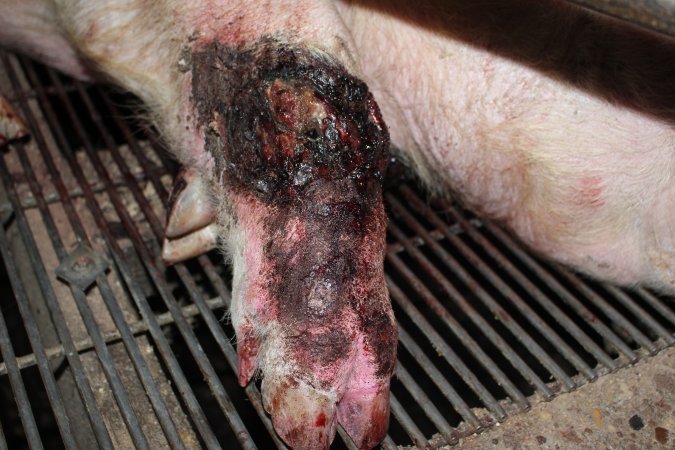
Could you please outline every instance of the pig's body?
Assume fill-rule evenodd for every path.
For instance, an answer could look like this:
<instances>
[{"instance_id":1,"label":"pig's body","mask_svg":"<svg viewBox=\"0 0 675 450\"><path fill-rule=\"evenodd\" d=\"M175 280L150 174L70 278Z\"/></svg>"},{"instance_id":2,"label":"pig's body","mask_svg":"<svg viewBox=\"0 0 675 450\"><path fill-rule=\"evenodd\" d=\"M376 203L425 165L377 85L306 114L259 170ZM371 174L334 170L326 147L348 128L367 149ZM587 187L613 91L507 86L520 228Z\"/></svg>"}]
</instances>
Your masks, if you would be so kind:
<instances>
[{"instance_id":1,"label":"pig's body","mask_svg":"<svg viewBox=\"0 0 675 450\"><path fill-rule=\"evenodd\" d=\"M356 43L360 72L377 99L390 130L392 144L404 151L432 190L452 189L468 206L506 224L524 241L544 254L597 277L626 285L647 284L659 290L675 292L675 80L675 45L606 19L592 21L564 3L531 1L506 3L445 1L426 2L424 6L401 1L355 2L342 13Z\"/></svg>"},{"instance_id":2,"label":"pig's body","mask_svg":"<svg viewBox=\"0 0 675 450\"><path fill-rule=\"evenodd\" d=\"M493 16L477 2L429 2L409 7L406 2L264 2L112 0L108 2L0 0L0 37L8 46L22 50L82 79L103 75L138 95L147 105L176 158L195 170L181 178L166 235L169 240L193 236L207 248L217 236L234 263L232 316L238 339L240 382L245 385L257 367L262 370L264 402L283 438L298 449L328 446L338 420L361 447L372 447L386 432L389 381L394 365L396 332L383 278L384 220L380 189L387 138L378 110L360 78L372 92L390 132L392 143L411 161L432 190L455 193L467 205L506 224L536 250L595 276L624 284L643 283L665 291L675 292L675 141L672 79L675 47L629 29L600 27L557 2L505 2ZM577 47L561 51L561 42L590 30L600 41L585 44L580 54L593 56L575 66ZM185 204L199 214L182 214ZM211 200L195 207L197 197Z\"/></svg>"}]
</instances>

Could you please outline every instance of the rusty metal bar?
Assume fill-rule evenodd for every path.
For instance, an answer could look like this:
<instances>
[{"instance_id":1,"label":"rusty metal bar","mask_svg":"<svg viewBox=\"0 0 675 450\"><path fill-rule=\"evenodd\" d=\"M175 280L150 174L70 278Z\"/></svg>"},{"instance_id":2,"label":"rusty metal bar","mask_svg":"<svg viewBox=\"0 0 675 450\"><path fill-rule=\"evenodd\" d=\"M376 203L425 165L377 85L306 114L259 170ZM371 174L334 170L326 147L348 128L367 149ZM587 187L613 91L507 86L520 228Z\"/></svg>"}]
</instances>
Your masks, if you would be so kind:
<instances>
[{"instance_id":1,"label":"rusty metal bar","mask_svg":"<svg viewBox=\"0 0 675 450\"><path fill-rule=\"evenodd\" d=\"M632 313L644 324L662 338L669 345L675 343L675 338L672 333L670 333L653 318L642 308L637 304L624 292L614 286L608 285L604 285L603 287L616 298L615 299L628 309Z\"/></svg>"},{"instance_id":2,"label":"rusty metal bar","mask_svg":"<svg viewBox=\"0 0 675 450\"><path fill-rule=\"evenodd\" d=\"M76 302L77 307L89 335L92 339L99 361L116 399L126 425L136 447L149 450L149 445L141 428L139 420L133 409L117 369L115 367L112 356L102 337L100 329L95 320L92 312L86 301L86 294L75 286L71 286L71 291ZM38 203L38 207L54 248L60 261L65 260L68 254L59 238L58 229L41 194L41 191L22 145L17 144L19 158L30 185L31 190ZM42 152L48 165L50 161L48 154ZM104 281L102 276L96 281L100 283Z\"/></svg>"},{"instance_id":3,"label":"rusty metal bar","mask_svg":"<svg viewBox=\"0 0 675 450\"><path fill-rule=\"evenodd\" d=\"M118 215L129 233L134 245L160 294L164 302L175 318L177 327L205 378L215 398L243 448L256 448L250 434L243 423L234 406L187 321L180 314L180 309L176 300L167 287L162 274L165 268L161 258L152 256L157 253L148 248L114 189L109 191L109 196ZM158 236L162 235L162 229L159 221L152 211L145 198L133 181L133 177L115 152L111 153L124 176L129 182L128 187L134 196L135 200L142 206L146 218ZM99 115L95 110L80 83L76 83L79 92L92 113L92 118L99 128L111 151L116 147L106 130ZM85 146L90 159L98 174L110 189L112 184L110 176L101 160L95 152ZM175 267L185 286L183 264L177 264ZM192 299L197 293L190 292L190 288L186 286Z\"/></svg>"},{"instance_id":4,"label":"rusty metal bar","mask_svg":"<svg viewBox=\"0 0 675 450\"><path fill-rule=\"evenodd\" d=\"M396 377L403 385L422 408L425 414L431 421L435 425L437 429L445 439L447 444L456 444L458 439L453 433L453 428L449 425L447 421L438 410L431 400L412 377L405 367L399 362L396 371Z\"/></svg>"},{"instance_id":5,"label":"rusty metal bar","mask_svg":"<svg viewBox=\"0 0 675 450\"><path fill-rule=\"evenodd\" d=\"M11 204L14 210L14 216L23 242L28 250L28 256L35 273L38 283L43 294L59 339L63 344L66 351L66 357L71 367L78 391L88 413L97 441L102 448L112 449L112 443L100 412L96 404L90 384L85 374L82 363L74 348L73 340L57 301L55 293L50 283L45 266L39 255L38 247L31 232L30 228L23 212L20 208L20 204L17 194L12 188L12 182L9 178L9 172L3 158L0 158L0 173ZM6 54L1 52L0 56L15 89L20 85L14 73ZM26 112L30 112L26 104L22 100L21 109ZM34 123L30 124L35 127Z\"/></svg>"},{"instance_id":6,"label":"rusty metal bar","mask_svg":"<svg viewBox=\"0 0 675 450\"><path fill-rule=\"evenodd\" d=\"M60 341L63 343L66 357L72 369L78 390L87 410L99 444L103 448L112 450L112 443L95 400L89 383L78 355L75 351L72 338L60 309L54 292L50 285L46 269L40 257L37 245L33 237L26 219L23 213L18 207L18 198L11 188L11 182L8 178L9 172L3 158L0 158L0 172L11 202L15 210L15 218L22 239L28 250L28 256L34 269L40 288L43 293Z\"/></svg>"},{"instance_id":7,"label":"rusty metal bar","mask_svg":"<svg viewBox=\"0 0 675 450\"><path fill-rule=\"evenodd\" d=\"M39 352L37 350L33 353L17 357L18 368L22 370L40 363L39 358L35 355ZM46 360L54 360L64 356L65 351L62 344L46 348L41 351L45 354ZM126 323L134 337L149 332L147 323L142 320ZM73 342L77 353L83 353L91 350L95 347L90 337ZM122 340L122 334L118 331L114 331L107 333L103 333L103 339L107 345L116 343ZM196 305L192 304L183 306L181 309L183 317L191 318L201 314ZM163 326L174 324L174 319L170 312L155 315L158 325ZM226 305L220 297L210 299L206 300L207 307L213 310L222 308ZM0 376L5 375L7 372L4 362L0 362ZM25 322L29 319L23 319ZM19 283L20 288L23 289Z\"/></svg>"},{"instance_id":8,"label":"rusty metal bar","mask_svg":"<svg viewBox=\"0 0 675 450\"><path fill-rule=\"evenodd\" d=\"M515 256L541 279L568 305L591 327L601 336L628 359L631 364L637 361L637 355L605 324L596 318L594 314L580 301L564 287L533 258L516 245L513 241L507 234L497 227L489 223L485 223L485 228L505 245Z\"/></svg>"},{"instance_id":9,"label":"rusty metal bar","mask_svg":"<svg viewBox=\"0 0 675 450\"><path fill-rule=\"evenodd\" d=\"M10 385L14 394L14 399L18 408L18 413L20 417L28 444L33 449L44 449L32 411L23 380L16 362L16 358L2 310L0 312L0 352L7 366Z\"/></svg>"},{"instance_id":10,"label":"rusty metal bar","mask_svg":"<svg viewBox=\"0 0 675 450\"><path fill-rule=\"evenodd\" d=\"M184 317L180 316L180 309L163 279L158 267L162 262L154 261L153 252L146 247L146 243L142 239L112 185L112 181L104 165L92 148L90 143L86 142L85 149L98 175L104 182L108 188L109 197L118 215L130 236L151 278L176 321L176 325L178 329L205 375L215 397L237 437L244 448L256 448L250 436L215 373ZM109 247L116 247L114 240L98 206L93 198L87 198L91 209L100 229L105 232ZM120 167L128 181L129 185L137 200L140 194L129 172ZM78 179L85 180L81 170L70 156L69 161L71 165L71 169ZM95 111L91 110L94 121L100 127L104 137L107 135L101 124L101 119ZM86 102L88 98L83 92L82 84L76 83L77 90ZM59 87L62 82L50 71L54 83ZM108 135L107 140L111 150L116 147ZM145 213L147 217L152 217L152 211L146 208ZM213 433L203 427L208 436ZM193 406L193 412L199 416L198 412ZM141 300L137 305L145 301ZM148 316L144 319L150 320ZM122 257L118 261L123 261Z\"/></svg>"},{"instance_id":11,"label":"rusty metal bar","mask_svg":"<svg viewBox=\"0 0 675 450\"><path fill-rule=\"evenodd\" d=\"M83 191L87 200L92 213L98 219L102 219L102 214L97 208L93 194L86 181L77 162L73 160L72 150L65 144L65 140L61 143L64 145L61 149L64 155L72 168L77 168L74 173L80 184L80 186L83 186ZM212 442L212 448L218 447L214 436L207 425L204 430L205 432L204 436L207 443ZM158 332L152 335L156 342L160 347L163 347L159 341L164 338L161 330L157 327ZM196 398L191 401L187 400L188 408L192 405L197 405ZM195 420L198 427L202 424L207 423L205 418L202 420ZM110 238L108 242L109 244L114 241L112 237L108 236ZM178 378L174 378L180 386L180 377ZM199 418L199 414L195 414L195 418ZM165 344L165 348L168 349L168 344ZM182 380L185 385L188 381ZM95 215L96 211L98 211L99 215ZM151 333L153 327L150 325ZM157 336L161 336L160 340ZM170 368L173 365L169 364Z\"/></svg>"},{"instance_id":12,"label":"rusty metal bar","mask_svg":"<svg viewBox=\"0 0 675 450\"><path fill-rule=\"evenodd\" d=\"M671 324L675 326L675 313L670 309L664 305L662 301L658 299L655 295L648 291L642 288L635 289L635 291L639 296L663 317L668 320Z\"/></svg>"},{"instance_id":13,"label":"rusty metal bar","mask_svg":"<svg viewBox=\"0 0 675 450\"><path fill-rule=\"evenodd\" d=\"M75 449L76 445L65 406L56 385L56 381L48 361L42 340L36 321L28 303L27 295L20 280L13 256L10 251L4 227L0 223L0 255L4 261L6 270L15 296L17 305L24 324L25 329L33 350L33 354L43 381L48 398L53 410L56 422L66 449ZM17 366L19 370L23 367L17 362ZM6 366L4 360L2 366Z\"/></svg>"},{"instance_id":14,"label":"rusty metal bar","mask_svg":"<svg viewBox=\"0 0 675 450\"><path fill-rule=\"evenodd\" d=\"M120 274L131 294L132 299L141 312L142 317L148 324L148 328L160 354L166 363L168 371L184 401L195 425L208 449L216 449L220 447L215 435L180 366L150 308L122 258L120 248L113 248L111 254L116 268Z\"/></svg>"},{"instance_id":15,"label":"rusty metal bar","mask_svg":"<svg viewBox=\"0 0 675 450\"><path fill-rule=\"evenodd\" d=\"M101 274L96 281L102 297L118 330L161 426L172 448L185 449L175 425L169 414L158 388L140 351L105 276ZM111 377L111 384L119 404L126 422L132 421L130 430L137 446L147 445L144 434L135 420L131 403L125 392L102 333L86 301L86 295L77 289L72 289L79 310L98 354L107 376ZM80 242L88 242L89 240L83 226L79 220L65 186L47 151L41 146L41 153L61 197L61 201L70 223ZM45 222L60 259L62 261L66 254L63 246L57 238L58 234L34 175L25 155L21 151L19 156ZM58 129L52 108L41 89L32 65L28 65L27 74L36 87L38 95L43 101L43 108L53 128ZM59 129L57 132L61 145L65 147L67 143ZM77 130L85 137L78 121L74 120Z\"/></svg>"},{"instance_id":16,"label":"rusty metal bar","mask_svg":"<svg viewBox=\"0 0 675 450\"><path fill-rule=\"evenodd\" d=\"M505 341L474 308L452 285L439 270L432 265L421 252L409 245L407 250L425 270L437 282L453 301L455 301L481 331L488 336L495 345L508 355L513 364L523 370L526 374L526 378L530 380L545 396L550 397L552 393L542 380L525 364L519 362L520 358ZM481 299L485 301L493 314L497 317L502 317L505 313L497 307L492 299L485 294ZM538 357L544 354L543 350L528 337L521 336L527 342L523 344ZM389 229L404 245L408 240L395 224L391 223ZM519 330L512 320L504 320L515 338L522 338L517 334ZM474 283L474 287L483 290Z\"/></svg>"},{"instance_id":17,"label":"rusty metal bar","mask_svg":"<svg viewBox=\"0 0 675 450\"><path fill-rule=\"evenodd\" d=\"M429 444L424 435L414 422L403 406L400 403L396 397L392 394L390 397L390 406L392 414L417 447L417 448L424 449L429 447Z\"/></svg>"},{"instance_id":18,"label":"rusty metal bar","mask_svg":"<svg viewBox=\"0 0 675 450\"><path fill-rule=\"evenodd\" d=\"M512 290L475 252L454 235L447 233L446 237L451 244L494 286L498 289L503 296L515 306L519 311L568 361L572 362L576 369L590 379L598 378L596 374L539 315L534 312L521 297ZM402 186L399 191L415 211L423 213L428 220L443 231L445 227L442 220L428 208L424 208L420 199L406 186ZM470 285L476 282L459 265L451 256L434 241L429 244L444 261L448 261L457 274L462 278L464 282ZM496 249L487 247L486 249L490 255L497 255ZM424 229L418 226L419 232L425 237L429 235ZM508 261L500 261L500 266L508 265ZM463 225L460 217L454 215L456 220ZM470 235L477 234L472 230L466 230ZM538 291L536 287L531 294L536 295Z\"/></svg>"},{"instance_id":19,"label":"rusty metal bar","mask_svg":"<svg viewBox=\"0 0 675 450\"><path fill-rule=\"evenodd\" d=\"M207 326L233 371L237 373L237 359L236 352L213 313L212 309L207 306L205 300L197 293L198 289L194 281L184 266L180 264L175 267L191 298L199 310ZM276 446L281 449L286 449L285 445L279 438L274 431L271 420L266 414L262 405L261 395L259 391L252 383L245 388L245 392ZM215 270L208 257L203 255L197 259L218 294L229 309L231 297L229 290ZM145 171L150 164L139 145L124 123L117 123ZM156 191L164 203L168 200L168 193L156 175L151 175L150 179ZM107 97L103 96L103 101L114 116L119 116L114 105ZM161 227L154 227L157 239L162 239ZM118 157L119 164L123 164L122 159Z\"/></svg>"},{"instance_id":20,"label":"rusty metal bar","mask_svg":"<svg viewBox=\"0 0 675 450\"><path fill-rule=\"evenodd\" d=\"M568 2L639 26L651 30L662 33L671 37L675 37L675 1L671 0L565 0Z\"/></svg>"}]
</instances>

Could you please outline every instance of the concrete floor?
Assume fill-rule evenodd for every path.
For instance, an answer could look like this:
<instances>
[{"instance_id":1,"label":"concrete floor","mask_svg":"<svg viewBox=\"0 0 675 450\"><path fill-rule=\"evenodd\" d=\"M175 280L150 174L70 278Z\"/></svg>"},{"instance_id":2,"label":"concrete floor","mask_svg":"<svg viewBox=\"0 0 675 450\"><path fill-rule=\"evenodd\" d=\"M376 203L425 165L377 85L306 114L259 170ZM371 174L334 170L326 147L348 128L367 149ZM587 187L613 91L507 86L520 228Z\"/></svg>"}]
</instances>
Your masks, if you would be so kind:
<instances>
[{"instance_id":1,"label":"concrete floor","mask_svg":"<svg viewBox=\"0 0 675 450\"><path fill-rule=\"evenodd\" d=\"M463 439L455 447L445 447L446 450L523 449L675 449L675 348L671 347L634 365L605 376L570 393L561 395L550 402L537 404L528 412L512 417L505 422L483 433Z\"/></svg>"}]
</instances>

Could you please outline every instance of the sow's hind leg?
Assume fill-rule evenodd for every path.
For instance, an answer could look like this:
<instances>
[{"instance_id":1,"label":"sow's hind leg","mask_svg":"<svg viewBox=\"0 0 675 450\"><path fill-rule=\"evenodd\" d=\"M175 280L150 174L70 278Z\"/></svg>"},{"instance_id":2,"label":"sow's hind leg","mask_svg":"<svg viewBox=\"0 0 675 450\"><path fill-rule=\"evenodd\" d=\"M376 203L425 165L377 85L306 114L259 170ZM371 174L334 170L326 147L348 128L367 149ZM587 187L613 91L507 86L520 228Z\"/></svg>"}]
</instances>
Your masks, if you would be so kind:
<instances>
[{"instance_id":1,"label":"sow's hind leg","mask_svg":"<svg viewBox=\"0 0 675 450\"><path fill-rule=\"evenodd\" d=\"M88 80L92 78L92 74L83 63L74 48L57 22L58 15L54 3L50 0L0 0L0 47L12 51L24 54L76 78L83 80Z\"/></svg>"},{"instance_id":2,"label":"sow's hind leg","mask_svg":"<svg viewBox=\"0 0 675 450\"><path fill-rule=\"evenodd\" d=\"M217 42L204 42L192 52L192 92L198 126L205 130L205 147L214 160L213 176L186 170L178 177L172 197L163 258L174 262L214 245L217 236L233 260L233 290L231 315L237 336L239 382L244 387L257 372L262 375L262 400L279 435L294 449L319 449L329 447L339 422L360 448L372 448L386 435L389 413L389 385L396 359L397 331L384 280L383 265L386 220L382 197L382 178L388 150L388 134L377 107L366 86L328 58L313 51L264 38L246 46L231 47ZM218 199L218 208L201 200L207 196Z\"/></svg>"},{"instance_id":3,"label":"sow's hind leg","mask_svg":"<svg viewBox=\"0 0 675 450\"><path fill-rule=\"evenodd\" d=\"M0 47L10 51L22 53L64 72L73 77L84 80L91 78L72 46L62 34L59 28L53 20L56 16L53 9L54 5L49 0L0 0ZM0 92L0 146L8 141L21 138L28 133L26 125L8 100L4 97L4 93Z\"/></svg>"}]
</instances>

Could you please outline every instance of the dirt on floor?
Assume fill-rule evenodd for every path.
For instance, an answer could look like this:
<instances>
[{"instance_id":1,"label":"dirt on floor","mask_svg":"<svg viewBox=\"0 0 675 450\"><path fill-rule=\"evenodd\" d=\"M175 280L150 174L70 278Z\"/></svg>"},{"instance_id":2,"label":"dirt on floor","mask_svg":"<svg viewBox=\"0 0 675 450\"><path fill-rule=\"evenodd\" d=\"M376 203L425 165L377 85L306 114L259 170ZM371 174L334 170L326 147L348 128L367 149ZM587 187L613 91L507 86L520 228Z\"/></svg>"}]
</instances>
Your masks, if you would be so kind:
<instances>
[{"instance_id":1,"label":"dirt on floor","mask_svg":"<svg viewBox=\"0 0 675 450\"><path fill-rule=\"evenodd\" d=\"M675 449L675 348L671 347L634 365L605 376L570 393L561 395L550 402L534 405L530 411L510 418L506 422L483 433L463 439L458 445L447 449L483 450L488 449L627 449Z\"/></svg>"}]
</instances>

